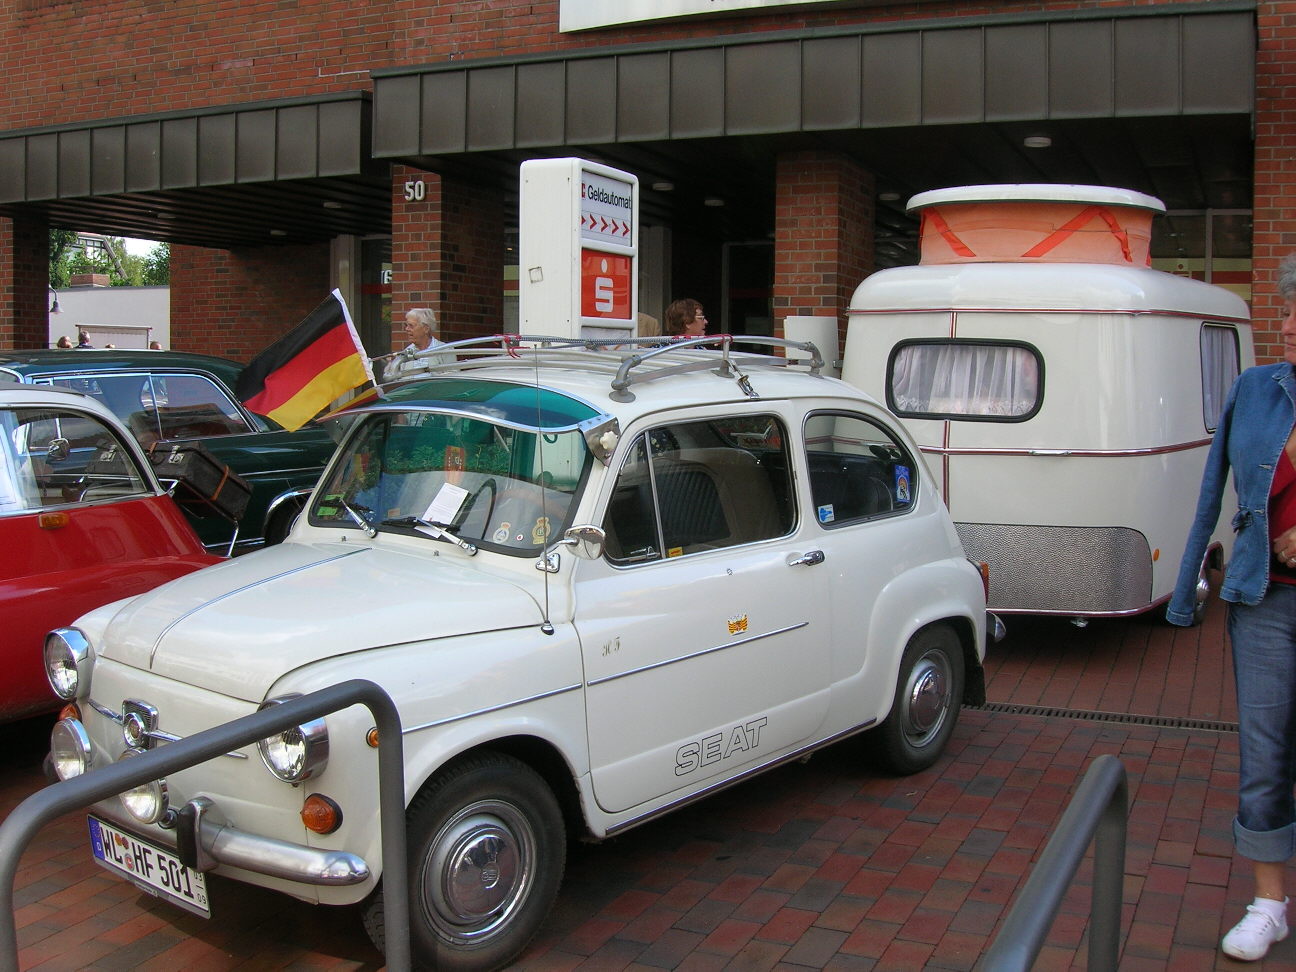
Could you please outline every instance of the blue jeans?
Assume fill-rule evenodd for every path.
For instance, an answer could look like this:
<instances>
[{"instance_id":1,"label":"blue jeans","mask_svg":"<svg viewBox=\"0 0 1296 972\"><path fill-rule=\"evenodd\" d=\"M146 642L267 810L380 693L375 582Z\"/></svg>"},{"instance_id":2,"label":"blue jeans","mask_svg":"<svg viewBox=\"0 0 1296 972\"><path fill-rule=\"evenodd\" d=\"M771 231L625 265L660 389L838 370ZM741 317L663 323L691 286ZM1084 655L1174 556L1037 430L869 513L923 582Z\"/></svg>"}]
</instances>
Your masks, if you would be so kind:
<instances>
[{"instance_id":1,"label":"blue jeans","mask_svg":"<svg viewBox=\"0 0 1296 972\"><path fill-rule=\"evenodd\" d=\"M1233 824L1235 846L1240 854L1253 861L1284 862L1296 855L1296 800L1292 797L1296 779L1296 586L1272 583L1261 602L1253 607L1238 603L1229 604L1228 631L1232 645L1238 703L1240 763L1238 815Z\"/></svg>"}]
</instances>

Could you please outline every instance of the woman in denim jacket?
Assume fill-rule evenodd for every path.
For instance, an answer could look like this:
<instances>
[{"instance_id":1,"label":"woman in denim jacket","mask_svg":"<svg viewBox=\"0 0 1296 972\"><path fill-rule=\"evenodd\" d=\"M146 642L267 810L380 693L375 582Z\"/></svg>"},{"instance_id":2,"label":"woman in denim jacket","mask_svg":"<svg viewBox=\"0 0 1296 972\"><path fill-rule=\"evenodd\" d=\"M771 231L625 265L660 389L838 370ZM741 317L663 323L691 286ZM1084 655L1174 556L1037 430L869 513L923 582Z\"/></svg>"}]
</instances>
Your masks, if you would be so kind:
<instances>
[{"instance_id":1,"label":"woman in denim jacket","mask_svg":"<svg viewBox=\"0 0 1296 972\"><path fill-rule=\"evenodd\" d=\"M1234 959L1257 960L1288 934L1284 880L1286 864L1296 853L1296 607L1296 408L1296 253L1281 262L1277 284L1285 303L1281 329L1285 362L1250 368L1241 374L1229 392L1204 471L1198 506L1166 618L1178 625L1192 624L1199 574L1211 533L1218 519L1228 472L1232 468L1239 505L1232 522L1237 537L1219 596L1229 603L1228 632L1232 646L1238 703L1240 760L1239 807L1233 826L1235 849L1253 864L1256 896L1242 920L1223 937L1222 950Z\"/></svg>"}]
</instances>

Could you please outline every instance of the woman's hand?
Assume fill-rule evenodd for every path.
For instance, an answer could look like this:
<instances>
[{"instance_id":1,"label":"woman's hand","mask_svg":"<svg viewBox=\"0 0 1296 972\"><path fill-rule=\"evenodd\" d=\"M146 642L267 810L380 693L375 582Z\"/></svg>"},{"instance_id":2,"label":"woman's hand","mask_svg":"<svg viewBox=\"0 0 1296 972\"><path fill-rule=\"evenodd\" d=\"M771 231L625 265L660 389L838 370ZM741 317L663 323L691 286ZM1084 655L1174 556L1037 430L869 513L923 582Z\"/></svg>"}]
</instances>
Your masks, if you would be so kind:
<instances>
[{"instance_id":1,"label":"woman's hand","mask_svg":"<svg viewBox=\"0 0 1296 972\"><path fill-rule=\"evenodd\" d=\"M1282 533L1273 541L1272 548L1276 557L1290 567L1296 567L1296 526Z\"/></svg>"}]
</instances>

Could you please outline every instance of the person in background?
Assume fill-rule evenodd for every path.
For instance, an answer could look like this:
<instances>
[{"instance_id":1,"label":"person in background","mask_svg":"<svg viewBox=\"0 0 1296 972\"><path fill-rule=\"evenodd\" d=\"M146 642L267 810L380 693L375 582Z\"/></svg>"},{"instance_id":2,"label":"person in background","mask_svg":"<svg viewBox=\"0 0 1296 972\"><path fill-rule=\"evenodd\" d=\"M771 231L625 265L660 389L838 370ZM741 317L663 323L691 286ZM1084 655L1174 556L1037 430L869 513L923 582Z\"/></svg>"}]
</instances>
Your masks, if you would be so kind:
<instances>
[{"instance_id":1,"label":"person in background","mask_svg":"<svg viewBox=\"0 0 1296 972\"><path fill-rule=\"evenodd\" d=\"M397 356L389 361L384 371L384 381L411 375L427 370L436 360L436 356L424 357L415 357L418 353L443 344L436 336L437 318L432 308L413 308L406 312L404 330L409 343Z\"/></svg>"},{"instance_id":2,"label":"person in background","mask_svg":"<svg viewBox=\"0 0 1296 972\"><path fill-rule=\"evenodd\" d=\"M636 336L642 338L661 336L661 325L657 318L641 311L636 314Z\"/></svg>"},{"instance_id":3,"label":"person in background","mask_svg":"<svg viewBox=\"0 0 1296 972\"><path fill-rule=\"evenodd\" d=\"M665 334L672 337L693 338L704 336L706 332L707 319L700 302L690 298L682 298L671 303L666 309L664 327Z\"/></svg>"},{"instance_id":4,"label":"person in background","mask_svg":"<svg viewBox=\"0 0 1296 972\"><path fill-rule=\"evenodd\" d=\"M1237 496L1234 548L1219 592L1228 605L1227 629L1232 649L1239 722L1239 793L1233 835L1236 851L1251 862L1256 897L1240 921L1222 938L1221 950L1230 957L1248 962L1263 958L1272 944L1287 938L1285 864L1296 854L1296 665L1296 351L1296 254L1291 254L1280 265L1276 286L1285 303L1280 333L1285 357L1281 363L1248 368L1236 379L1228 395L1205 466L1196 513L1166 616L1172 624L1191 625L1201 569L1212 531L1218 519L1230 467Z\"/></svg>"},{"instance_id":5,"label":"person in background","mask_svg":"<svg viewBox=\"0 0 1296 972\"><path fill-rule=\"evenodd\" d=\"M93 348L93 346L90 342L88 334L83 331L78 333L78 344L75 346L79 349L84 349Z\"/></svg>"},{"instance_id":6,"label":"person in background","mask_svg":"<svg viewBox=\"0 0 1296 972\"><path fill-rule=\"evenodd\" d=\"M71 349L74 347L69 336L63 335L56 341L56 347L60 349Z\"/></svg>"},{"instance_id":7,"label":"person in background","mask_svg":"<svg viewBox=\"0 0 1296 972\"><path fill-rule=\"evenodd\" d=\"M151 350L163 350L162 346L159 341L154 340L149 343L148 348Z\"/></svg>"}]
</instances>

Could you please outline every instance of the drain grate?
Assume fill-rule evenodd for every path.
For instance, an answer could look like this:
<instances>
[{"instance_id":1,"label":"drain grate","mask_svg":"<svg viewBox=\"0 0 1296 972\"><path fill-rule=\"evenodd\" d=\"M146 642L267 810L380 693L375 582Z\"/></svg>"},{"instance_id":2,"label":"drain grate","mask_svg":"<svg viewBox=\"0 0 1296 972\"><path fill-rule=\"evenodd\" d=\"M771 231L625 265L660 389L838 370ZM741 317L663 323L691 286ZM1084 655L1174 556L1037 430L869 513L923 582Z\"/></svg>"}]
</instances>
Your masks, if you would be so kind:
<instances>
[{"instance_id":1,"label":"drain grate","mask_svg":"<svg viewBox=\"0 0 1296 972\"><path fill-rule=\"evenodd\" d=\"M1113 723L1236 733L1238 728L1236 723L1186 718L1180 718L1073 709L1023 704L987 702L979 706L968 707L991 712L1066 718Z\"/></svg>"}]
</instances>

